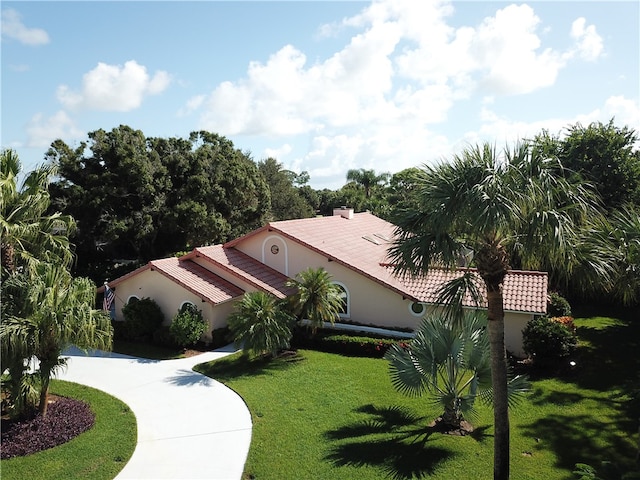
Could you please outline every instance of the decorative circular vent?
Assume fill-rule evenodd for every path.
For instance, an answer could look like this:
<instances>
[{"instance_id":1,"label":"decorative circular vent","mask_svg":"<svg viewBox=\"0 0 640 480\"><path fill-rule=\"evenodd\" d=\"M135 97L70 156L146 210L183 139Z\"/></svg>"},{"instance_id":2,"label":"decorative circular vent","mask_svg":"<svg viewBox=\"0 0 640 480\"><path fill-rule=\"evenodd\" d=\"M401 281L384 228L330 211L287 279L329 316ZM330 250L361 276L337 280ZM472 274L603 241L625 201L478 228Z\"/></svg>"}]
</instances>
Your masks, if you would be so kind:
<instances>
[{"instance_id":1,"label":"decorative circular vent","mask_svg":"<svg viewBox=\"0 0 640 480\"><path fill-rule=\"evenodd\" d=\"M409 305L409 309L412 315L417 316L423 316L426 310L426 306L422 303L413 302Z\"/></svg>"},{"instance_id":2,"label":"decorative circular vent","mask_svg":"<svg viewBox=\"0 0 640 480\"><path fill-rule=\"evenodd\" d=\"M279 247L276 245L272 245L270 249L271 253L274 254L274 255L279 253Z\"/></svg>"}]
</instances>

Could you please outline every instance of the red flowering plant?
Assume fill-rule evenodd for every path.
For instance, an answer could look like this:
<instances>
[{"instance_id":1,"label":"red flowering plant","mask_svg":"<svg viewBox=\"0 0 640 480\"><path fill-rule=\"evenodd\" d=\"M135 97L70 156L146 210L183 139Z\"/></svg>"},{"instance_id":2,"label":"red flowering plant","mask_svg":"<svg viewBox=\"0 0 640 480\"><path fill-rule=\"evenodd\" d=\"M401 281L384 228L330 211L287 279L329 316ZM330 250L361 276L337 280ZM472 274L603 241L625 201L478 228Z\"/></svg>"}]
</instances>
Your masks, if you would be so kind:
<instances>
[{"instance_id":1,"label":"red flowering plant","mask_svg":"<svg viewBox=\"0 0 640 480\"><path fill-rule=\"evenodd\" d=\"M574 318L571 316L561 316L557 317L551 317L551 321L559 323L566 327L571 333L575 334L577 330L577 329L574 323Z\"/></svg>"}]
</instances>

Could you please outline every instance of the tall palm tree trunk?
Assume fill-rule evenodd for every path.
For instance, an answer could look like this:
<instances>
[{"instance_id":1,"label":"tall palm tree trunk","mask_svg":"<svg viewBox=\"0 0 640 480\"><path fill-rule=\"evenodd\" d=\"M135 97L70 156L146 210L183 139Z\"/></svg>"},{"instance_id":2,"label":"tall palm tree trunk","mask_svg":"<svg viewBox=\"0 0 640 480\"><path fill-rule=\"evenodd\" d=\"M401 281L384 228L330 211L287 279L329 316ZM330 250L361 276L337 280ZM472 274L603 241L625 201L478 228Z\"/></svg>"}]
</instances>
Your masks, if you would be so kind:
<instances>
[{"instance_id":1,"label":"tall palm tree trunk","mask_svg":"<svg viewBox=\"0 0 640 480\"><path fill-rule=\"evenodd\" d=\"M504 339L504 315L502 290L500 285L487 285L488 328L490 347L493 396L494 426L494 480L509 480L509 463L510 451L508 406L506 353Z\"/></svg>"}]
</instances>

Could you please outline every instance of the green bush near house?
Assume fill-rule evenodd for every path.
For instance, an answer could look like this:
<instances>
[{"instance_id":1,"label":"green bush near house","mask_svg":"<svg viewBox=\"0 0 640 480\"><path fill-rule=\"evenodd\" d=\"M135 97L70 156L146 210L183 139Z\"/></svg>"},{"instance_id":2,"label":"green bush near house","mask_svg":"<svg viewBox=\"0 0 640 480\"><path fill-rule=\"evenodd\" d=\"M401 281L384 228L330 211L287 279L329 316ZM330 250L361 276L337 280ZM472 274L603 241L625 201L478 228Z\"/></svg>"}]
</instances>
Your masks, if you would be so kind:
<instances>
[{"instance_id":1,"label":"green bush near house","mask_svg":"<svg viewBox=\"0 0 640 480\"><path fill-rule=\"evenodd\" d=\"M206 330L207 326L207 321L203 318L202 313L196 306L190 303L185 303L174 318L169 328L172 337L177 345L184 347L195 345L200 339Z\"/></svg>"},{"instance_id":2,"label":"green bush near house","mask_svg":"<svg viewBox=\"0 0 640 480\"><path fill-rule=\"evenodd\" d=\"M164 316L158 304L151 298L145 297L141 299L131 298L122 310L125 321L121 328L123 339L127 340L142 341L147 341L151 340L155 331L161 326L164 321Z\"/></svg>"},{"instance_id":3,"label":"green bush near house","mask_svg":"<svg viewBox=\"0 0 640 480\"><path fill-rule=\"evenodd\" d=\"M562 296L556 292L551 292L549 295L547 307L547 315L550 317L558 317L571 316L572 314L570 303Z\"/></svg>"},{"instance_id":4,"label":"green bush near house","mask_svg":"<svg viewBox=\"0 0 640 480\"><path fill-rule=\"evenodd\" d=\"M568 325L560 321L556 321L552 318L546 316L542 316L530 320L523 331L523 349L534 361L536 365L543 366L551 366L568 357L573 353L577 345L577 336Z\"/></svg>"},{"instance_id":5,"label":"green bush near house","mask_svg":"<svg viewBox=\"0 0 640 480\"><path fill-rule=\"evenodd\" d=\"M399 339L374 335L363 335L337 334L331 330L320 330L314 335L308 335L306 331L302 329L297 329L292 340L292 347L310 349L331 353L336 353L349 356L377 358L382 358L391 345L398 343Z\"/></svg>"},{"instance_id":6,"label":"green bush near house","mask_svg":"<svg viewBox=\"0 0 640 480\"><path fill-rule=\"evenodd\" d=\"M233 341L233 339L230 335L230 331L229 326L215 329L211 333L212 338L211 343L211 348L215 349L223 347L227 345Z\"/></svg>"}]
</instances>

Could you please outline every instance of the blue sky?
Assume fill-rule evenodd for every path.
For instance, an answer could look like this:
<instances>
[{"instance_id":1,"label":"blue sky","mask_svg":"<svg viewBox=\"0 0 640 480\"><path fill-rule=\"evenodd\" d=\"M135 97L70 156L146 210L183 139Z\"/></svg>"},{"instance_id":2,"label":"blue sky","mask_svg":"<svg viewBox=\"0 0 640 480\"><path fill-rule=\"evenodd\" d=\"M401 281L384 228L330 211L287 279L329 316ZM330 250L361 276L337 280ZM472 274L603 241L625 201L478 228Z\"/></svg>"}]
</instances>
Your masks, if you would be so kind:
<instances>
[{"instance_id":1,"label":"blue sky","mask_svg":"<svg viewBox=\"0 0 640 480\"><path fill-rule=\"evenodd\" d=\"M125 125L142 130L147 137L187 137L191 131L207 130L226 136L257 161L272 156L288 169L309 171L313 188L338 188L344 184L348 168L365 168L388 173L445 159L467 145L487 140L499 146L547 130L557 134L570 124L610 120L640 131L640 6L639 2L543 1L524 3L470 1L384 0L371 2L351 1L234 1L48 2L2 1L2 147L16 149L26 171L41 163L51 141L60 138L74 147L87 138L88 132Z\"/></svg>"}]
</instances>

